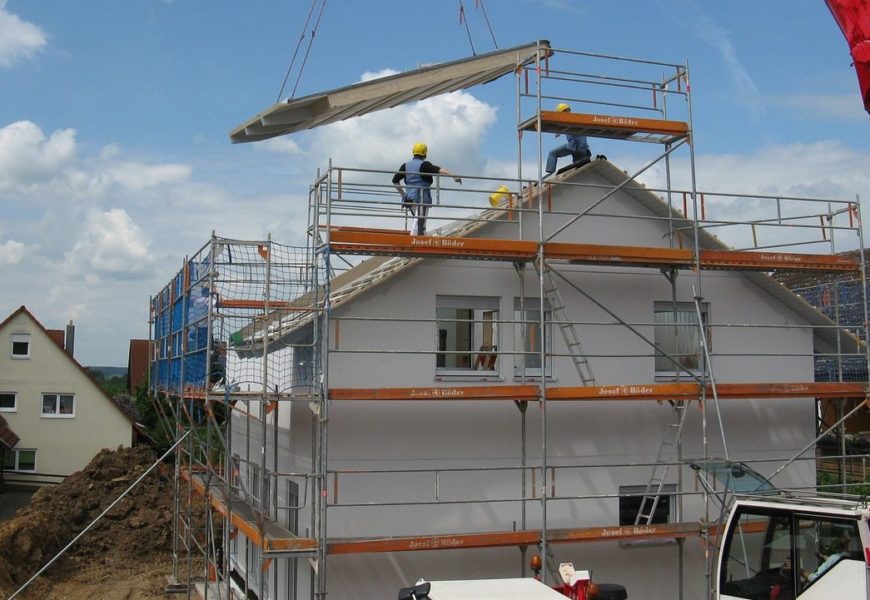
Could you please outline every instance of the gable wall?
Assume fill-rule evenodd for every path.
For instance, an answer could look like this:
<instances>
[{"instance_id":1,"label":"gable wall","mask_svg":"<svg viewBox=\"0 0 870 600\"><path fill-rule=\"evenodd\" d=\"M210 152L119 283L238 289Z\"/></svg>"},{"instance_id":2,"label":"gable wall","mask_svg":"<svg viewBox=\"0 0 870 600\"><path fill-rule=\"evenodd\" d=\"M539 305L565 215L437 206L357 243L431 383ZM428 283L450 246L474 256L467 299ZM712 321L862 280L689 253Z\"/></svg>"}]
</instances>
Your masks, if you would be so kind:
<instances>
[{"instance_id":1,"label":"gable wall","mask_svg":"<svg viewBox=\"0 0 870 600\"><path fill-rule=\"evenodd\" d=\"M27 315L19 314L0 331L0 391L17 393L17 411L3 413L13 431L21 437L16 449L37 449L37 472L65 476L84 467L100 449L130 446L132 439L132 425L55 343ZM48 418L41 415L43 393L75 394L75 418ZM31 358L22 360L10 358L12 333L29 333L31 337Z\"/></svg>"}]
</instances>

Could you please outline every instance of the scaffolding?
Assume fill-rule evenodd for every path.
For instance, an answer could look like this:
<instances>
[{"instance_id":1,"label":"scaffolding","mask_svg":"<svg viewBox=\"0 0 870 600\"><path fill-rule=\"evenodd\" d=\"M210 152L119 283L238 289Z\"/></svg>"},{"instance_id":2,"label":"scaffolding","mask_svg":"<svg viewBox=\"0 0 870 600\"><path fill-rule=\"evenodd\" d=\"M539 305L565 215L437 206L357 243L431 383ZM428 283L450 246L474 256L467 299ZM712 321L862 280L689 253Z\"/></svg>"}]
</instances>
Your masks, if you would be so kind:
<instances>
[{"instance_id":1,"label":"scaffolding","mask_svg":"<svg viewBox=\"0 0 870 600\"><path fill-rule=\"evenodd\" d=\"M705 193L696 188L688 66L563 50L541 42L518 51L508 70L516 79L517 177L512 180L464 174L461 188L435 177L427 237L408 234L411 216L397 203L389 172L328 165L309 189L308 245L301 247L213 236L151 301L151 386L165 419L179 435L193 431L177 454L175 578L209 599L252 593L261 598L292 597L306 582L313 597L327 598L332 557L355 554L519 547L519 574L526 575L526 549L541 553L552 573L553 545L584 542L641 543L676 540L682 598L684 539L698 537L715 542L717 527L707 490L693 490L682 440L688 413L696 408L702 462L719 452L730 458L719 400L857 399L855 411L867 406L867 377L845 377L843 365L866 361L867 313L864 254L838 255L835 244L863 248L858 201ZM333 409L351 405L403 406L436 402L516 405L520 431L521 462L485 464L348 468L330 454ZM446 298L434 318L350 314L344 309L419 265L435 262L509 267L516 279L512 319L484 301L468 311ZM560 406L619 401L654 402L674 410L646 462L557 457L549 415ZM710 338L759 332L819 339L828 352L741 352L749 359L835 361L829 379L757 382L717 377L712 367L735 357L715 350ZM336 537L331 524L374 510L490 507L498 515L502 506L518 507L514 517L481 531L438 530L436 525ZM718 322L708 315L704 292L720 273L739 272L752 284L799 316L805 323ZM650 156L630 175L601 158L575 163L547 178L542 169L550 133L642 142ZM841 311L821 314L769 277L772 272L834 273L859 280L854 311L863 320L846 324ZM640 272L663 277L670 296L656 304L653 322L624 315L583 279L598 276L602 268L635 276ZM384 382L405 380L389 372L388 359L400 356L434 359L438 375L432 385L347 386L346 360L381 366ZM627 501L619 523L572 523L547 515L551 508L599 506L614 499ZM637 490L600 492L583 486L588 473L618 469L648 472L648 483ZM415 345L404 332L419 326L472 331L475 345ZM594 228L613 221L640 236L638 245L615 245ZM613 373L653 360L657 377L613 382ZM614 331L632 341L630 352L596 350L593 341ZM249 126L253 140L285 132L268 115ZM490 475L518 482L507 494L492 497L486 488ZM345 341L371 325L393 334L353 345ZM659 190L637 182L649 170L659 171L667 185ZM538 406L539 432L527 430L528 406ZM701 519L684 520L684 503L701 506ZM373 496L357 493L355 485L364 479L380 491ZM591 239L578 244L576 228L587 223ZM573 105L572 113L546 110L560 101ZM204 515L197 515L193 494L206 498ZM462 495L447 494L448 482L461 482ZM631 215L622 210L627 200L643 208ZM193 557L202 555L206 567L195 573ZM711 559L705 562L707 588L711 587ZM558 326L564 345L554 342L553 328ZM505 344L508 329L516 332L514 344ZM234 141L244 141L244 127L234 132ZM805 464L814 458L781 457ZM583 320L570 312L584 305ZM652 240L643 227L661 234Z\"/></svg>"}]
</instances>

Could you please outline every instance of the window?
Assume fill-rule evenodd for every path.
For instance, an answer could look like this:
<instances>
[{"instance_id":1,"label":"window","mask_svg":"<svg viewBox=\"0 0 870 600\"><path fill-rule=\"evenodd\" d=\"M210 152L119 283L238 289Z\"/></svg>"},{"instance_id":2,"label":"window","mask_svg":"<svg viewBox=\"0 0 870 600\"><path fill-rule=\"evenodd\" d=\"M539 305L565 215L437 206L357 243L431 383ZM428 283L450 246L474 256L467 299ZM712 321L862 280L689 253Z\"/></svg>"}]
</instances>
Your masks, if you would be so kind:
<instances>
[{"instance_id":1,"label":"window","mask_svg":"<svg viewBox=\"0 0 870 600\"><path fill-rule=\"evenodd\" d=\"M546 362L544 376L552 377L552 362L550 358L552 351L552 316L549 305L545 300L544 315L545 329L540 326L540 300L536 298L526 298L521 304L521 298L514 298L515 340L514 376L540 377L542 373L540 348L545 345Z\"/></svg>"},{"instance_id":2,"label":"window","mask_svg":"<svg viewBox=\"0 0 870 600\"><path fill-rule=\"evenodd\" d=\"M12 392L0 392L0 412L14 412L17 410L16 405L16 394Z\"/></svg>"},{"instance_id":3,"label":"window","mask_svg":"<svg viewBox=\"0 0 870 600\"><path fill-rule=\"evenodd\" d=\"M13 471L36 472L36 450L32 449L6 449L3 453L3 469Z\"/></svg>"},{"instance_id":4,"label":"window","mask_svg":"<svg viewBox=\"0 0 870 600\"><path fill-rule=\"evenodd\" d=\"M645 506L643 503L646 486L619 486L619 524L622 526L635 524L643 504L644 513L649 515L650 503L654 501L655 489L650 492L651 496L647 497ZM654 510L651 524L657 524L668 523L672 521L671 516L672 501L677 487L673 484L667 484L663 486ZM647 518L642 518L645 524Z\"/></svg>"},{"instance_id":5,"label":"window","mask_svg":"<svg viewBox=\"0 0 870 600\"><path fill-rule=\"evenodd\" d=\"M490 375L498 371L498 339L499 299L483 297L436 296L436 321L437 339L436 372L443 373Z\"/></svg>"},{"instance_id":6,"label":"window","mask_svg":"<svg viewBox=\"0 0 870 600\"><path fill-rule=\"evenodd\" d=\"M697 324L697 312L694 303L654 302L654 341L657 347L655 358L655 371L657 375L675 375L681 371L667 355L674 359L686 371L695 372L703 368L703 358L699 328ZM708 307L705 302L701 307L702 322L706 325L709 321L708 316ZM708 329L704 332L710 345L710 333Z\"/></svg>"},{"instance_id":7,"label":"window","mask_svg":"<svg viewBox=\"0 0 870 600\"><path fill-rule=\"evenodd\" d=\"M13 333L12 336L11 357L17 359L25 359L30 358L30 341L31 337L30 334L17 334Z\"/></svg>"},{"instance_id":8,"label":"window","mask_svg":"<svg viewBox=\"0 0 870 600\"><path fill-rule=\"evenodd\" d=\"M74 395L70 394L55 394L43 394L42 399L42 416L65 418L71 418L75 416L74 407Z\"/></svg>"},{"instance_id":9,"label":"window","mask_svg":"<svg viewBox=\"0 0 870 600\"><path fill-rule=\"evenodd\" d=\"M723 551L726 557L720 577L720 590L730 596L749 599L761 597L762 590L766 599L773 588L779 589L779 598L793 598L811 586L819 591L812 597L827 597L825 592L833 590L826 581L833 581L843 589L864 584L864 559L856 521L828 516L796 515L789 512L747 507L738 515L736 528L730 532ZM861 567L856 569L852 568L856 563Z\"/></svg>"}]
</instances>

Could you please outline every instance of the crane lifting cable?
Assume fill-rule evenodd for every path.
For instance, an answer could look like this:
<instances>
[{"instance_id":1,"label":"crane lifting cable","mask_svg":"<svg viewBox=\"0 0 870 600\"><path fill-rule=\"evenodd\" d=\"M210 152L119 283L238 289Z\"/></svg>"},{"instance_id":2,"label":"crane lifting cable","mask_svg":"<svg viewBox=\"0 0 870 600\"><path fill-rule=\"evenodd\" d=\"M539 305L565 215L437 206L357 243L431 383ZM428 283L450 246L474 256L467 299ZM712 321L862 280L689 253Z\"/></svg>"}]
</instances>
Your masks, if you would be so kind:
<instances>
[{"instance_id":1,"label":"crane lifting cable","mask_svg":"<svg viewBox=\"0 0 870 600\"><path fill-rule=\"evenodd\" d=\"M840 28L848 44L858 79L865 110L870 112L870 0L825 0L827 5Z\"/></svg>"},{"instance_id":2,"label":"crane lifting cable","mask_svg":"<svg viewBox=\"0 0 870 600\"><path fill-rule=\"evenodd\" d=\"M311 6L300 36L298 40L280 88L276 102L279 102L282 96L287 83L287 81L295 63L301 45L306 36L306 32L313 13L317 3L317 0L312 0Z\"/></svg>"},{"instance_id":3,"label":"crane lifting cable","mask_svg":"<svg viewBox=\"0 0 870 600\"><path fill-rule=\"evenodd\" d=\"M472 55L476 55L475 49L470 31L467 14L464 7L462 0L459 0L459 21L460 25L465 25L465 27L471 49ZM484 5L483 0L474 0L475 9L481 9L486 24L496 50L499 49L487 12Z\"/></svg>"}]
</instances>

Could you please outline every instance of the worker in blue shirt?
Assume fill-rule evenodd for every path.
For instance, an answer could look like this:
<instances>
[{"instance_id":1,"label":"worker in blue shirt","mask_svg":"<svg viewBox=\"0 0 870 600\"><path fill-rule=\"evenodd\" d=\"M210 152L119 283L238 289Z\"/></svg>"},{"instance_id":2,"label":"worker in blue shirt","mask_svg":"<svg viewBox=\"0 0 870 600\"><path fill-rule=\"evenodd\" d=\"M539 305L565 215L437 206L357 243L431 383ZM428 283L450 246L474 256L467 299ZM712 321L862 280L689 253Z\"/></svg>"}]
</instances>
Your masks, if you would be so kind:
<instances>
[{"instance_id":1,"label":"worker in blue shirt","mask_svg":"<svg viewBox=\"0 0 870 600\"><path fill-rule=\"evenodd\" d=\"M412 149L413 158L402 164L392 178L392 182L402 198L403 205L417 218L412 231L413 235L425 235L426 219L429 207L432 203L430 188L433 182L433 175L445 175L453 177L455 182L461 184L461 178L455 176L444 168L434 165L426 160L428 149L426 144L417 142ZM400 184L403 179L405 184L405 190Z\"/></svg>"},{"instance_id":2,"label":"worker in blue shirt","mask_svg":"<svg viewBox=\"0 0 870 600\"><path fill-rule=\"evenodd\" d=\"M550 175L555 172L558 158L570 155L572 156L572 162L576 163L583 160L589 160L591 157L591 153L586 136L566 134L567 143L559 146L551 150L548 156L546 168L546 174ZM569 104L561 103L556 106L556 112L571 112Z\"/></svg>"}]
</instances>

